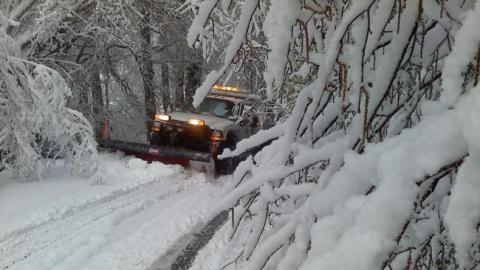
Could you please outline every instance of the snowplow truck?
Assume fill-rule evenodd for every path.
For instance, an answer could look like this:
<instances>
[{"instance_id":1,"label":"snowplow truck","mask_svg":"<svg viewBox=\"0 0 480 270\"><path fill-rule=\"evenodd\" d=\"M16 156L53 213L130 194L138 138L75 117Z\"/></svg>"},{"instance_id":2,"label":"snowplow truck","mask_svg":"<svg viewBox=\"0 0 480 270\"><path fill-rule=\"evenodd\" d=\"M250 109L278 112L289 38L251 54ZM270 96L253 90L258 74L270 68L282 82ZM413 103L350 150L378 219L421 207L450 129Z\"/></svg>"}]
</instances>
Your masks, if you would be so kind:
<instances>
[{"instance_id":1,"label":"snowplow truck","mask_svg":"<svg viewBox=\"0 0 480 270\"><path fill-rule=\"evenodd\" d=\"M198 108L181 108L171 113L157 113L150 132L148 145L116 141L104 140L101 145L107 148L119 150L146 160L156 160L172 164L179 164L185 167L189 167L215 175L232 173L241 158L220 159L216 158L225 148L234 149L238 141L252 135L262 128L267 128L273 125L271 118L264 114L254 114L254 106L261 104L258 96L244 90L229 86L215 85Z\"/></svg>"}]
</instances>

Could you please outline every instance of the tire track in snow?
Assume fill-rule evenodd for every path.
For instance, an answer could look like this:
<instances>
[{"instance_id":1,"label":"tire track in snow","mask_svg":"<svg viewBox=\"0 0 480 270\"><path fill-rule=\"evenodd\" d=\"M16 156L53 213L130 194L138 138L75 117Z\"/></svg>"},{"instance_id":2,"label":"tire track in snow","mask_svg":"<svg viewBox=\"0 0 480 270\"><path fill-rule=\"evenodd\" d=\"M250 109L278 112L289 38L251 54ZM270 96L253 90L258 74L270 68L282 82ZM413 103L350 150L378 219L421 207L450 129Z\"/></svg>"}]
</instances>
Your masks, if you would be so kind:
<instances>
[{"instance_id":1,"label":"tire track in snow","mask_svg":"<svg viewBox=\"0 0 480 270\"><path fill-rule=\"evenodd\" d=\"M103 197L97 198L69 206L68 208L54 213L48 214L48 217L40 221L33 223L28 224L2 234L0 234L0 244L5 241L12 237L27 233L30 231L42 226L47 223L67 218L75 214L80 211L103 204L107 203L118 198L118 197L127 195L133 192L147 188L153 185L159 184L158 178L153 180L145 182L134 186L129 187L129 186L115 190ZM171 178L179 177L177 172L174 174L167 177Z\"/></svg>"},{"instance_id":2,"label":"tire track in snow","mask_svg":"<svg viewBox=\"0 0 480 270\"><path fill-rule=\"evenodd\" d=\"M195 184L190 181L183 182L188 176L184 174L179 176L172 175L167 178L182 178L169 184L162 181L153 181L125 191L111 194L103 198L80 205L68 210L62 215L53 218L35 226L9 234L0 243L0 269L9 269L20 264L23 268L39 269L43 267L49 269L64 261L75 251L86 245L96 245L92 250L100 249L108 243L109 239L95 239L91 242L86 235L105 236L123 221L134 216L167 198L186 189ZM28 261L33 257L40 256L47 250L48 256L56 257L48 261L53 265L28 265ZM87 257L92 254L85 254Z\"/></svg>"},{"instance_id":3,"label":"tire track in snow","mask_svg":"<svg viewBox=\"0 0 480 270\"><path fill-rule=\"evenodd\" d=\"M190 233L183 236L161 256L154 263L150 268L150 270L186 270L190 268L198 253L211 239L218 230L228 219L228 211L223 211L220 213L205 224L198 224Z\"/></svg>"}]
</instances>

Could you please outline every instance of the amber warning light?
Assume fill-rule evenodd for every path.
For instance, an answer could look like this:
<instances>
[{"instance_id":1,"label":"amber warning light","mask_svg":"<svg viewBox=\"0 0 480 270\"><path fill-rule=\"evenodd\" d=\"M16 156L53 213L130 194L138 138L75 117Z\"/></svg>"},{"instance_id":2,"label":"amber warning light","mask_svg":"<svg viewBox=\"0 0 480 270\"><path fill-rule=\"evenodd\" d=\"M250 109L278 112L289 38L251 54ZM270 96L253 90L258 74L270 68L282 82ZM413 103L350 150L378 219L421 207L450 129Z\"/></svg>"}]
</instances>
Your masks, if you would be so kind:
<instances>
[{"instance_id":1,"label":"amber warning light","mask_svg":"<svg viewBox=\"0 0 480 270\"><path fill-rule=\"evenodd\" d=\"M204 126L205 124L206 123L202 120L190 118L187 121L188 124L195 126Z\"/></svg>"},{"instance_id":2,"label":"amber warning light","mask_svg":"<svg viewBox=\"0 0 480 270\"><path fill-rule=\"evenodd\" d=\"M229 91L236 92L240 90L236 87L230 86L218 85L214 85L213 88L214 90L218 90Z\"/></svg>"}]
</instances>

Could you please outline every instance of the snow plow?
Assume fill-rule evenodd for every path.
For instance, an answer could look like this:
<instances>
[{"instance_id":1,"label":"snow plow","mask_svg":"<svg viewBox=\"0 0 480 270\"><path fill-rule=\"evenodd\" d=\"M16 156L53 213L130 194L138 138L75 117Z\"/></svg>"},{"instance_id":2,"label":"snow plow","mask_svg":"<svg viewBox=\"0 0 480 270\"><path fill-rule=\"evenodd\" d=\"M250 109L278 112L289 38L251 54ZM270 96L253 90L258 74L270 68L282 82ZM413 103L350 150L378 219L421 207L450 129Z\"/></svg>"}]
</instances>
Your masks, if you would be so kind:
<instances>
[{"instance_id":1,"label":"snow plow","mask_svg":"<svg viewBox=\"0 0 480 270\"><path fill-rule=\"evenodd\" d=\"M213 176L232 173L240 159L218 159L216 154L221 154L224 148L234 149L238 141L255 133L260 129L270 127L273 123L271 117L252 113L254 106L259 103L259 97L247 91L232 87L215 85L208 96L204 100L197 109L189 108L182 108L170 113L156 113L149 135L149 143L145 144L115 140L110 140L108 134L108 121L105 122L103 140L99 142L99 146L107 149L121 151L148 161L159 161L170 164L177 164L207 173Z\"/></svg>"},{"instance_id":2,"label":"snow plow","mask_svg":"<svg viewBox=\"0 0 480 270\"><path fill-rule=\"evenodd\" d=\"M184 150L172 149L172 148L139 143L114 140L103 140L99 142L99 146L103 148L124 152L127 155L131 155L147 161L159 161L170 164L177 164L186 167L191 167L196 170L210 174L215 172L214 161L211 154L207 153Z\"/></svg>"}]
</instances>

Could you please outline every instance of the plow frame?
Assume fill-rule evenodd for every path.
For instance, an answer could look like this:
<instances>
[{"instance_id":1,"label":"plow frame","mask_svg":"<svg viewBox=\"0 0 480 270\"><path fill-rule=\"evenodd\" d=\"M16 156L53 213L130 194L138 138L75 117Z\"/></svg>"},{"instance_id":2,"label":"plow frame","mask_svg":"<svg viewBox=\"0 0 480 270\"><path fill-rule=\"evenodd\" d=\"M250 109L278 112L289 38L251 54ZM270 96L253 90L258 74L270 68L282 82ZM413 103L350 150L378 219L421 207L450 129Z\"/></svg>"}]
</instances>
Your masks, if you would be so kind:
<instances>
[{"instance_id":1,"label":"plow frame","mask_svg":"<svg viewBox=\"0 0 480 270\"><path fill-rule=\"evenodd\" d=\"M149 162L154 161L159 161L168 164L177 164L186 167L190 167L198 171L206 173L210 178L215 178L217 175L217 162L216 153L208 153L176 148L139 143L117 140L108 140L103 139L98 142L99 147L105 149L124 152L127 155L131 155Z\"/></svg>"}]
</instances>

